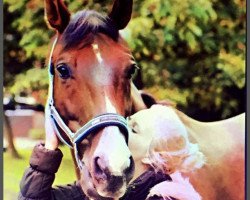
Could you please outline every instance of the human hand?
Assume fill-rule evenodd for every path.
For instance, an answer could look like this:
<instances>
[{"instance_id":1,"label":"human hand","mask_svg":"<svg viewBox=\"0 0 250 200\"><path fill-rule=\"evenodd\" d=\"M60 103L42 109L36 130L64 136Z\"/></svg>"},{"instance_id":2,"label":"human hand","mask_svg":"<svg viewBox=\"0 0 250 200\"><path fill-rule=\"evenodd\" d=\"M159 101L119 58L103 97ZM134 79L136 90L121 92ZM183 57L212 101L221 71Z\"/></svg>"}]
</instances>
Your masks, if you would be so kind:
<instances>
[{"instance_id":1,"label":"human hand","mask_svg":"<svg viewBox=\"0 0 250 200\"><path fill-rule=\"evenodd\" d=\"M59 143L59 141L54 128L50 118L51 118L50 113L50 109L49 111L48 105L46 105L45 112L45 148L49 149L50 150L54 150L58 147Z\"/></svg>"}]
</instances>

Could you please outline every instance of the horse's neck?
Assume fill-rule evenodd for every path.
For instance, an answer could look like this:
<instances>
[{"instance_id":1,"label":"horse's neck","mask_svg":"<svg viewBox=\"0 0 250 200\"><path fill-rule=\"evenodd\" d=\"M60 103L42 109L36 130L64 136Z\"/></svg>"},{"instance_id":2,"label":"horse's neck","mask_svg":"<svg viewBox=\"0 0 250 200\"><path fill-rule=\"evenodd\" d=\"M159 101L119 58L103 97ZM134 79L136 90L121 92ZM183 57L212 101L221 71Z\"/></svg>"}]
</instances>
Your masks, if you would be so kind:
<instances>
[{"instance_id":1,"label":"horse's neck","mask_svg":"<svg viewBox=\"0 0 250 200\"><path fill-rule=\"evenodd\" d=\"M187 129L191 141L199 144L202 151L211 152L217 149L223 150L223 148L232 148L238 144L244 144L245 138L245 113L239 115L228 119L219 121L211 122L201 122L193 119L189 117L183 113L177 110L176 112L184 124Z\"/></svg>"}]
</instances>

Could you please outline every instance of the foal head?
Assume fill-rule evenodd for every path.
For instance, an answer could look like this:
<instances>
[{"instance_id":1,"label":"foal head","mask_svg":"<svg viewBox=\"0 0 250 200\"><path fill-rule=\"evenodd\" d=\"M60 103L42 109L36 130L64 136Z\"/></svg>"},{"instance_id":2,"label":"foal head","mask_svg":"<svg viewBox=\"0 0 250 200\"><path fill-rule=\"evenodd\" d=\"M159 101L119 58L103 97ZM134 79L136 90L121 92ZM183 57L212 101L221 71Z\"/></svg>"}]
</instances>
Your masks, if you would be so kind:
<instances>
[{"instance_id":1,"label":"foal head","mask_svg":"<svg viewBox=\"0 0 250 200\"><path fill-rule=\"evenodd\" d=\"M115 1L113 8L110 14L105 17L94 11L80 11L71 17L69 12L61 0L54 1L50 0L45 0L46 16L51 27L57 31L56 40L51 57L51 72L53 75L53 99L55 107L66 126L74 133L78 130L90 120L99 115L107 113L114 113L123 116L129 115L131 110L131 79L136 67L135 62L126 44L119 35L119 30L125 28L130 19L132 10L132 0ZM82 165L81 173L84 192L91 198L97 199L108 198L118 198L124 195L128 183L132 178L134 171L134 162L126 142L124 131L117 126L110 125L105 127L95 128L88 137L80 141L76 144L77 148L77 155L80 158ZM69 143L71 142L61 130L61 136Z\"/></svg>"}]
</instances>

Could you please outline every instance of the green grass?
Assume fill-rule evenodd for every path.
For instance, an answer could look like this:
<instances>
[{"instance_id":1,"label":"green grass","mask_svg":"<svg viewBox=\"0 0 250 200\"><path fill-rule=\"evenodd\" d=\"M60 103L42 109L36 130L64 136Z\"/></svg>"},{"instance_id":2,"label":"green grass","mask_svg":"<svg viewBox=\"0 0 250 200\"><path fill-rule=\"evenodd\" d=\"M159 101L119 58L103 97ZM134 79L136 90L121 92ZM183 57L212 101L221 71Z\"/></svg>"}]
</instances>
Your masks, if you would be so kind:
<instances>
[{"instance_id":1,"label":"green grass","mask_svg":"<svg viewBox=\"0 0 250 200\"><path fill-rule=\"evenodd\" d=\"M32 149L18 149L18 153L22 156L22 159L13 159L8 153L4 153L4 200L16 200L19 192L19 184L25 170L29 165L29 160L31 153ZM54 180L54 185L65 185L63 184L71 183L76 180L76 178L74 168L73 161L71 157L70 151L68 147L64 146L65 147L60 147L64 155L63 160L60 167L58 173L57 171L55 182Z\"/></svg>"}]
</instances>

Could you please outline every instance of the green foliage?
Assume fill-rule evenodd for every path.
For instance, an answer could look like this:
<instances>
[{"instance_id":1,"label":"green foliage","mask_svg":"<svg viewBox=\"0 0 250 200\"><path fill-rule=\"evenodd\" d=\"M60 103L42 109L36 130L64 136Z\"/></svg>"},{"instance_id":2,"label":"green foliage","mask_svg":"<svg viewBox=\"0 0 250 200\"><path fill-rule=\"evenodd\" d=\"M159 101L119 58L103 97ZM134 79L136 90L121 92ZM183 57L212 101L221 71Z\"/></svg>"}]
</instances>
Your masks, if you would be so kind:
<instances>
[{"instance_id":1,"label":"green foliage","mask_svg":"<svg viewBox=\"0 0 250 200\"><path fill-rule=\"evenodd\" d=\"M158 98L168 98L176 102L179 107L187 113L202 120L215 120L235 115L245 110L244 104L245 82L245 18L246 14L245 5L246 1L234 0L227 1L205 0L145 0L141 5L136 12L136 15L129 24L128 29L124 31L124 36L133 50L136 58L142 69L145 87Z\"/></svg>"},{"instance_id":2,"label":"green foliage","mask_svg":"<svg viewBox=\"0 0 250 200\"><path fill-rule=\"evenodd\" d=\"M15 82L13 86L12 84L11 91L13 93L18 93L22 91L25 91L26 93L30 93L33 91L34 91L42 89L47 89L48 87L48 73L46 68L41 69L37 68L32 68L23 73L16 75Z\"/></svg>"},{"instance_id":3,"label":"green foliage","mask_svg":"<svg viewBox=\"0 0 250 200\"><path fill-rule=\"evenodd\" d=\"M229 86L235 85L239 88L241 89L242 88L245 86L245 61L243 57L242 59L242 55L236 55L222 51L219 55L219 61L217 67L222 70L226 79L230 80L229 85L227 85L225 82L225 86Z\"/></svg>"},{"instance_id":4,"label":"green foliage","mask_svg":"<svg viewBox=\"0 0 250 200\"><path fill-rule=\"evenodd\" d=\"M187 113L202 120L214 120L228 117L244 111L245 75L245 48L246 26L246 0L231 0L227 1L209 0L134 0L134 6L133 17L128 26L122 33L131 48L141 70L145 88L161 99L166 98L176 101L178 106ZM49 39L53 36L53 31L48 29L44 21L43 0L16 1L12 0L4 0L5 11L5 26L9 25L5 32L5 44L7 44L5 51L5 85L11 87L13 92L19 92L23 90L35 90L47 87L47 76L43 66L48 50ZM111 0L102 1L98 0L82 1L66 0L70 11L75 12L83 8L96 10L105 13L111 9ZM40 66L40 71L25 71L35 66ZM16 80L13 85L13 76ZM17 60L14 64L13 57ZM16 76L17 73L25 74ZM20 69L21 64L24 68Z\"/></svg>"}]
</instances>

